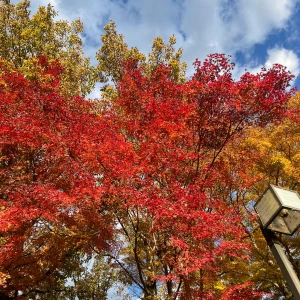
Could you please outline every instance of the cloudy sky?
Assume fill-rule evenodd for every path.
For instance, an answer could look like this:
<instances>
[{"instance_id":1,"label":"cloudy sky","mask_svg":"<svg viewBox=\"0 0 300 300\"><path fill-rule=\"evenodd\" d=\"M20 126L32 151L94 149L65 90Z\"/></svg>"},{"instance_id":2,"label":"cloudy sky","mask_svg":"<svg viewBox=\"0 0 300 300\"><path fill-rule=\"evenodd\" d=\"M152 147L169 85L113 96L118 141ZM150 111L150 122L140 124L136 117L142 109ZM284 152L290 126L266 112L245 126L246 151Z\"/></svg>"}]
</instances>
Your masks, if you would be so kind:
<instances>
[{"instance_id":1,"label":"cloudy sky","mask_svg":"<svg viewBox=\"0 0 300 300\"><path fill-rule=\"evenodd\" d=\"M103 26L111 20L116 22L118 31L125 36L125 40L129 46L136 46L144 53L149 53L153 38L161 36L167 41L168 37L174 34L177 39L177 45L184 49L183 60L189 63L189 75L192 71L192 62L197 58L201 60L211 53L223 53L232 55L237 66L236 74L241 74L246 69L252 72L258 71L263 65L270 67L274 63L284 64L293 74L298 75L300 67L300 0L83 0L31 0L33 14L39 5L46 5L50 2L59 13L59 18L72 20L80 17L85 27L84 47L87 54L94 60L95 53L101 45L100 37L103 32ZM296 86L300 87L300 77L293 82ZM19 1L13 0L13 4Z\"/></svg>"}]
</instances>

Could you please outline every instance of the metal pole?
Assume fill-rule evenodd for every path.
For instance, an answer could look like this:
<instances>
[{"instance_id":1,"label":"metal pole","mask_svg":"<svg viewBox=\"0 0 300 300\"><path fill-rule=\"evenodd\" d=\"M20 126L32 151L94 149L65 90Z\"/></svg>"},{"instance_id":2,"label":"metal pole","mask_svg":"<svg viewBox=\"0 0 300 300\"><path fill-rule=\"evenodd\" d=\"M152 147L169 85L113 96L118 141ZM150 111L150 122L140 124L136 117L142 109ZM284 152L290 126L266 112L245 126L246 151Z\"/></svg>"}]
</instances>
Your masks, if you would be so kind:
<instances>
[{"instance_id":1,"label":"metal pole","mask_svg":"<svg viewBox=\"0 0 300 300\"><path fill-rule=\"evenodd\" d=\"M296 300L300 300L300 283L298 278L290 262L284 252L281 246L274 233L270 230L261 228L263 234L267 242L269 247L271 250L276 261L279 266L282 273L285 278L288 285L295 299Z\"/></svg>"}]
</instances>

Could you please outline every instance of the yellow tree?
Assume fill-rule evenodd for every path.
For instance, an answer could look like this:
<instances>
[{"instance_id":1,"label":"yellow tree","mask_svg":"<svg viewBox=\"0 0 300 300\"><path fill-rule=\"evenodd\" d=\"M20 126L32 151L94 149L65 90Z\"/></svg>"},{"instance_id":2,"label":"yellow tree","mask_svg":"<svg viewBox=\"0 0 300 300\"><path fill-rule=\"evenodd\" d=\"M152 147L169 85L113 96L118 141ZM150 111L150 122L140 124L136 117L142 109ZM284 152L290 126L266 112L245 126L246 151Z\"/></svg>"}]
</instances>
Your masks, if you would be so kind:
<instances>
[{"instance_id":1,"label":"yellow tree","mask_svg":"<svg viewBox=\"0 0 300 300\"><path fill-rule=\"evenodd\" d=\"M135 60L139 65L143 66L146 74L150 75L158 65L162 63L170 66L172 71L171 75L174 80L180 82L185 81L185 76L187 65L185 62L181 62L182 49L175 50L176 38L172 35L166 45L161 37L158 37L153 40L152 50L147 56L139 51L136 47L129 48L127 44L125 43L123 35L117 32L115 21L111 21L104 27L105 33L101 36L102 44L96 55L98 62L97 70L100 82L106 83L109 82L103 89L103 96L108 99L116 97L115 86L111 86L111 82L115 85L122 77L122 63L129 59Z\"/></svg>"},{"instance_id":2,"label":"yellow tree","mask_svg":"<svg viewBox=\"0 0 300 300\"><path fill-rule=\"evenodd\" d=\"M41 5L32 17L30 11L30 0L24 0L16 5L11 4L9 0L0 0L0 59L13 68L16 68L28 78L35 78L39 72L36 71L38 63L38 59L42 54L52 60L59 59L65 69L62 80L63 92L68 95L72 95L76 94L87 95L93 88L96 80L95 69L90 64L89 58L86 58L82 47L82 42L79 35L83 30L83 24L78 20L71 22L60 20L55 20L57 13L50 4L46 7Z\"/></svg>"},{"instance_id":3,"label":"yellow tree","mask_svg":"<svg viewBox=\"0 0 300 300\"><path fill-rule=\"evenodd\" d=\"M272 299L279 299L283 296L287 299L292 299L292 296L279 269L277 264L267 246L265 240L260 231L253 209L254 202L257 201L269 184L273 184L300 192L300 125L299 120L300 98L299 92L290 99L288 106L292 112L281 124L275 123L263 129L251 127L234 147L229 148L221 158L227 162L228 166L227 173L223 175L230 179L227 184L219 187L219 189L228 189L227 195L231 195L228 199L230 205L235 205L238 203L243 203L243 208L245 232L245 238L250 239L252 244L251 256L248 262L242 261L229 261L223 262L224 266L224 272L223 277L228 281L253 281L260 290L269 293L273 293ZM298 232L291 237L278 234L279 239L299 278L300 278L300 262L299 258L300 250L300 237ZM237 157L243 157L242 164L247 166L247 172L240 172L241 164L237 163ZM242 183L248 181L249 188L245 190L241 190ZM219 288L222 288L221 280L218 282Z\"/></svg>"},{"instance_id":4,"label":"yellow tree","mask_svg":"<svg viewBox=\"0 0 300 300\"><path fill-rule=\"evenodd\" d=\"M275 124L265 131L253 130L250 134L248 143L259 153L255 171L259 173L263 179L256 186L256 195L261 194L268 184L274 184L300 192L300 125L299 120L300 98L300 94L298 93L290 99L289 106L294 110L294 114L282 124ZM279 236L285 251L291 262L299 278L300 278L300 262L299 258L300 250L300 237L297 233L292 237L281 235ZM290 299L291 295L286 287L281 275L275 271L273 265L268 264L264 276L259 278L266 284L268 280L270 286L276 291L278 291L278 296L283 295ZM268 272L272 277L268 278Z\"/></svg>"}]
</instances>

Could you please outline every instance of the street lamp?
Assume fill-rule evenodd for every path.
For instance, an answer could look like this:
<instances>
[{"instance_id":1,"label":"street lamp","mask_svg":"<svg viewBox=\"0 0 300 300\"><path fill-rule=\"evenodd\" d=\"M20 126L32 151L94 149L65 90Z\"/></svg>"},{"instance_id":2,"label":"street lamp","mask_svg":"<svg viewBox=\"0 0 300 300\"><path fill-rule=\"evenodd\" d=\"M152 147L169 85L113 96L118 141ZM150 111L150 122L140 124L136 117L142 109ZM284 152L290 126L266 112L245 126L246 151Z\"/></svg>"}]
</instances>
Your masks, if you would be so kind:
<instances>
[{"instance_id":1,"label":"street lamp","mask_svg":"<svg viewBox=\"0 0 300 300\"><path fill-rule=\"evenodd\" d=\"M297 192L281 188L274 185L270 185L257 202L254 207L261 221L261 229L264 236L291 290L295 299L300 300L300 282L291 264L285 254L280 244L273 231L290 235L294 234L300 225L300 197Z\"/></svg>"},{"instance_id":2,"label":"street lamp","mask_svg":"<svg viewBox=\"0 0 300 300\"><path fill-rule=\"evenodd\" d=\"M259 216L264 229L270 229L270 230L290 235L294 234L300 225L300 198L297 192L281 188L274 185L270 185L268 189L263 194L255 205L255 209Z\"/></svg>"}]
</instances>

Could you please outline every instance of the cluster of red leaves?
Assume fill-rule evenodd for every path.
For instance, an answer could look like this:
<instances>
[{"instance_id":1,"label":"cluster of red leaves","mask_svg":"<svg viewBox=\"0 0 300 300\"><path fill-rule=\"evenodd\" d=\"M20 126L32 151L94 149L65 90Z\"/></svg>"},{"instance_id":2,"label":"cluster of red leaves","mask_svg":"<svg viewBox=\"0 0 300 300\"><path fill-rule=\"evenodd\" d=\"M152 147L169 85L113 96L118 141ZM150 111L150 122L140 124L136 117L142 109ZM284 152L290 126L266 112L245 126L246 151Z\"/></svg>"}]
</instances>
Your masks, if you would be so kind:
<instances>
[{"instance_id":1,"label":"cluster of red leaves","mask_svg":"<svg viewBox=\"0 0 300 300\"><path fill-rule=\"evenodd\" d=\"M122 208L139 207L153 218L153 232L157 232L161 238L160 250L168 249L162 255L162 261L173 269L167 277L156 275L161 279L169 280L184 276L196 270L214 271L218 269L217 259L224 255L242 257L247 255L247 245L242 240L244 229L239 225L241 218L226 201L226 195L217 191L217 183L226 180L226 163L219 160L219 156L248 125L263 126L282 118L287 112L286 103L292 92L285 91L292 76L278 65L257 75L246 74L236 81L231 78L232 65L223 55L211 55L202 65L197 61L195 75L185 83L176 83L171 79L169 67L159 66L149 78L132 60L124 65L124 74L117 86L119 96L97 115L95 103L87 101L79 97L65 98L59 94L59 74L63 71L58 63L50 64L43 57L40 62L43 71L39 79L33 82L26 80L21 74L0 67L0 243L0 272L9 278L6 282L6 289L23 290L42 280L51 280L52 272L63 263L65 254L78 248L88 251L88 246L103 248L110 237L113 221L110 212L115 205Z\"/></svg>"},{"instance_id":2,"label":"cluster of red leaves","mask_svg":"<svg viewBox=\"0 0 300 300\"><path fill-rule=\"evenodd\" d=\"M48 63L45 58L41 58L40 65L42 69L39 80L29 81L18 73L0 66L0 215L0 273L9 278L6 282L6 289L25 290L40 281L46 280L51 281L54 270L63 264L68 252L83 248L88 252L88 245L100 248L105 247L107 240L111 239L111 217L103 210L102 197L106 190L100 181L106 169L113 171L115 179L123 171L122 166L114 167L123 155L122 144L124 140L100 117L94 111L95 104L79 97L65 98L59 94L59 76L62 70L58 62ZM109 153L114 153L110 158Z\"/></svg>"},{"instance_id":3,"label":"cluster of red leaves","mask_svg":"<svg viewBox=\"0 0 300 300\"><path fill-rule=\"evenodd\" d=\"M240 226L241 216L223 199L230 196L222 194L216 188L220 180L227 180L224 176L226 163L218 160L220 153L241 134L247 126L264 126L271 122L280 121L287 113L286 103L294 91L286 91L293 76L280 65L276 65L270 70L263 69L260 74L254 75L247 73L236 81L232 78L232 65L224 55L211 55L202 65L197 60L195 75L185 83L176 83L171 79L168 67L160 65L149 78L133 60L124 65L124 74L117 87L119 95L109 112L110 117L133 148L135 152L135 172L125 178L124 184L120 184L116 192L127 206L139 206L148 211L153 216L154 224L153 231L159 232L168 248L163 259L173 270L168 276L159 278L169 280L184 276L195 270L209 270L214 271L218 270L217 259L223 255L246 257L248 245L243 242L244 228Z\"/></svg>"},{"instance_id":4,"label":"cluster of red leaves","mask_svg":"<svg viewBox=\"0 0 300 300\"><path fill-rule=\"evenodd\" d=\"M256 291L253 287L253 283L246 283L244 284L238 285L231 287L227 288L223 293L222 296L222 300L241 300L246 299L257 300L262 299L262 297L270 296L270 295Z\"/></svg>"}]
</instances>

